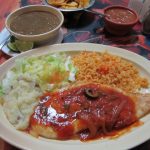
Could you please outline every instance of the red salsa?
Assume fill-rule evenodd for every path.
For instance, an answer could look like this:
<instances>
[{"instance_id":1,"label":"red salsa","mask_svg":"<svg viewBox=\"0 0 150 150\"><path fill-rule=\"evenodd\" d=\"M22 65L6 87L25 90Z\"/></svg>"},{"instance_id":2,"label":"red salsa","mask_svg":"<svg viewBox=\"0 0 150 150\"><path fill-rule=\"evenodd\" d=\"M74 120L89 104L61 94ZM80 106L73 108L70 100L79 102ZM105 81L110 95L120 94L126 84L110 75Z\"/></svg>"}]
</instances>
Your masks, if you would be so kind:
<instances>
[{"instance_id":1,"label":"red salsa","mask_svg":"<svg viewBox=\"0 0 150 150\"><path fill-rule=\"evenodd\" d=\"M107 10L106 10L105 14L107 15L107 19L108 19L113 22L117 23L121 23L126 24L131 23L135 21L137 17L136 16L133 12L127 9L123 8L111 8Z\"/></svg>"},{"instance_id":2,"label":"red salsa","mask_svg":"<svg viewBox=\"0 0 150 150\"><path fill-rule=\"evenodd\" d=\"M40 99L39 105L35 109L35 111L32 116L30 123L32 127L37 124L47 127L47 126L52 127L57 134L57 138L62 140L67 139L71 139L77 136L81 140L85 141L86 140L93 139L109 134L109 135L115 131L122 129L128 126L137 121L135 110L135 105L133 101L130 97L123 94L112 88L108 87L101 86L96 84L86 84L66 90L57 92L49 93L45 93ZM79 122L78 126L74 127L74 123L73 122L78 120ZM78 128L78 132L76 134L75 128Z\"/></svg>"}]
</instances>

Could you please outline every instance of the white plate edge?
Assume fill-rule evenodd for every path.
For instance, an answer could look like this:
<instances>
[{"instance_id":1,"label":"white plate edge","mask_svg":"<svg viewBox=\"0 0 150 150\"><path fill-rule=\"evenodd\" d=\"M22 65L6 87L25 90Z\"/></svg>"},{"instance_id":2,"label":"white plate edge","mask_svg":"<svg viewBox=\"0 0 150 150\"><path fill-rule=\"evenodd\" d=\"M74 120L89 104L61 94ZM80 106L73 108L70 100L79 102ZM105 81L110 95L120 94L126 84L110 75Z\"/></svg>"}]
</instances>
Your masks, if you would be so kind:
<instances>
[{"instance_id":1,"label":"white plate edge","mask_svg":"<svg viewBox=\"0 0 150 150\"><path fill-rule=\"evenodd\" d=\"M147 70L148 65L150 65L150 62L148 60L141 56L132 52L130 52L126 50L119 48L108 46L98 44L84 43L68 43L66 44L58 44L50 46L43 47L42 49L48 49L48 48L52 49L56 47L57 47L61 48L62 46L63 45L65 46L63 47L73 46L71 47L75 46L79 47L76 49L81 50L80 46L81 47L83 48L83 47L91 49L90 46L91 44L92 46L93 51L94 49L93 47L97 48L99 47L103 47L100 49L104 48L102 49L109 49L108 51L113 53L114 54L118 54L116 55L120 56L124 55L124 56L126 59L130 59L132 60L131 56L133 56L137 59L139 59L138 63L141 67L141 63L144 63L144 67L142 64L142 68L143 67ZM23 53L19 55L16 57L12 58L5 63L1 66L0 69L1 71L1 68L5 67L5 64L7 65L6 63L10 61L10 62L14 60L19 57L27 55L31 53L30 51L24 53ZM147 136L146 139L143 139L145 140L140 142L144 142L147 138ZM130 144L130 146L131 148L131 145L134 146L136 145ZM124 54L128 54L128 56L125 56ZM150 137L148 133L148 139ZM114 52L113 48L114 49L116 50ZM36 50L31 50L31 51L35 51ZM150 74L150 71L148 71L149 72ZM110 50L111 48L112 50ZM36 53L38 53L37 51ZM118 53L119 52L121 53Z\"/></svg>"}]
</instances>

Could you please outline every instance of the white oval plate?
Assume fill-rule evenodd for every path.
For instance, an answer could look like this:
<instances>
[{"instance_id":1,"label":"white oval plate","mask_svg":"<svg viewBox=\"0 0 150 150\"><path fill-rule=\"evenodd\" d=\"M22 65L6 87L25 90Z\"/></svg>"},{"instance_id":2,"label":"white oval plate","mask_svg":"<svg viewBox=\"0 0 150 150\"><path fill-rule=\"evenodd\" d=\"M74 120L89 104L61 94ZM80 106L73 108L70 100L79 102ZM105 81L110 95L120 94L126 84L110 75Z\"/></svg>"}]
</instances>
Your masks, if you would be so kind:
<instances>
[{"instance_id":1,"label":"white oval plate","mask_svg":"<svg viewBox=\"0 0 150 150\"><path fill-rule=\"evenodd\" d=\"M80 150L78 149L85 150L110 150L114 149L117 150L124 149L128 149L138 145L144 142L149 139L150 139L150 134L149 130L150 124L150 114L147 115L141 119L144 123L143 125L135 128L131 131L115 139L101 139L89 142L82 142L78 140L72 140L64 141L54 140L39 138L35 138L31 136L20 131L18 131L10 124L6 118L2 108L2 106L0 106L0 137L7 141L8 142L18 147L23 149L36 150L70 150ZM150 63L148 60L141 56L123 49L104 45L87 43L70 43L66 44L59 44L43 47L25 52L19 55L8 60L7 62L0 66L0 81L8 70L14 65L15 59L23 57L26 57L34 55L39 55L46 54L50 52L61 52L63 51L71 53L80 51L85 50L92 51L101 52L106 50L111 53L120 56L129 61L130 61L136 65L142 75L147 77L150 82L150 71L149 69Z\"/></svg>"}]
</instances>

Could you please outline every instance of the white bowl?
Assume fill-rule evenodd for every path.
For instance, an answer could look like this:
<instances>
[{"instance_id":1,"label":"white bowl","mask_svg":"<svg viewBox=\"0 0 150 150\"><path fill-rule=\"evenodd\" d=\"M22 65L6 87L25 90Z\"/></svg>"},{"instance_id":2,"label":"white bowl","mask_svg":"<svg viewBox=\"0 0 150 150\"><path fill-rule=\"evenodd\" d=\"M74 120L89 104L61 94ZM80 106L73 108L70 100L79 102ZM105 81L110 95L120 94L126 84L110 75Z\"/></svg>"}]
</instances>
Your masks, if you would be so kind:
<instances>
[{"instance_id":1,"label":"white bowl","mask_svg":"<svg viewBox=\"0 0 150 150\"><path fill-rule=\"evenodd\" d=\"M7 16L5 24L6 26L6 27L10 33L12 35L16 37L17 39L25 41L39 42L43 42L51 39L57 36L59 32L59 30L63 23L64 19L64 18L63 14L59 10L55 8L50 6L40 5L29 5L31 6L26 6L18 9L13 12ZM11 30L10 25L13 19L18 16L25 13L30 12L32 11L42 11L49 12L57 16L59 20L59 23L54 29L47 32L41 34L31 35L26 35L15 32Z\"/></svg>"}]
</instances>

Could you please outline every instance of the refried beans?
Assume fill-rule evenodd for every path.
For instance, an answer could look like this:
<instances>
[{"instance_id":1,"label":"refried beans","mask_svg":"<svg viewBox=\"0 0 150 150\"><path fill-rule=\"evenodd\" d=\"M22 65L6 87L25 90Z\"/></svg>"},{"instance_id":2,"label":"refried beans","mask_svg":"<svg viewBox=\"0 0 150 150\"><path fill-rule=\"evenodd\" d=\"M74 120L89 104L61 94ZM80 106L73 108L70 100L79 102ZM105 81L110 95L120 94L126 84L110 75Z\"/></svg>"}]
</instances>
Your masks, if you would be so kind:
<instances>
[{"instance_id":1,"label":"refried beans","mask_svg":"<svg viewBox=\"0 0 150 150\"><path fill-rule=\"evenodd\" d=\"M58 27L59 22L60 22L58 17L55 15L49 12L39 11L33 11L31 12L25 13L20 15L13 19L10 25L11 30L18 33L26 35L35 35L44 33L53 30L57 25Z\"/></svg>"}]
</instances>

